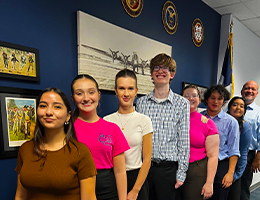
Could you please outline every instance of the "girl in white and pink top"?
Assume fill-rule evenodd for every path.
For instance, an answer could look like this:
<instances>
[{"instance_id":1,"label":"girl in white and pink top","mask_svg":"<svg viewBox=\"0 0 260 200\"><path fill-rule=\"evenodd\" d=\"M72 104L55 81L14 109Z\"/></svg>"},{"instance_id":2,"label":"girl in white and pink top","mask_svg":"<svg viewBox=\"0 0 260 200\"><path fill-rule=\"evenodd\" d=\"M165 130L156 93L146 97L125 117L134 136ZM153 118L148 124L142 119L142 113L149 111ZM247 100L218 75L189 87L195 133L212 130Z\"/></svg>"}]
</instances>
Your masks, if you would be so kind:
<instances>
[{"instance_id":1,"label":"girl in white and pink top","mask_svg":"<svg viewBox=\"0 0 260 200\"><path fill-rule=\"evenodd\" d=\"M100 97L100 92L96 80L92 77L88 75L78 75L72 82L71 86L72 98L77 107L73 114L73 118L75 130L78 141L87 145L91 152L98 172L96 182L96 195L98 200L126 200L127 194L127 185L124 152L130 148L120 128L115 124L104 120L97 115L96 109L99 103Z\"/></svg>"},{"instance_id":2,"label":"girl in white and pink top","mask_svg":"<svg viewBox=\"0 0 260 200\"><path fill-rule=\"evenodd\" d=\"M210 198L213 194L213 186L214 178L216 173L218 161L219 143L219 137L218 130L216 126L212 120L208 118L197 112L197 108L200 102L200 93L198 89L195 85L189 85L184 88L181 95L190 101L190 153L189 166L184 184L180 188L181 198L179 199L186 200L197 200L201 199L201 200Z\"/></svg>"}]
</instances>

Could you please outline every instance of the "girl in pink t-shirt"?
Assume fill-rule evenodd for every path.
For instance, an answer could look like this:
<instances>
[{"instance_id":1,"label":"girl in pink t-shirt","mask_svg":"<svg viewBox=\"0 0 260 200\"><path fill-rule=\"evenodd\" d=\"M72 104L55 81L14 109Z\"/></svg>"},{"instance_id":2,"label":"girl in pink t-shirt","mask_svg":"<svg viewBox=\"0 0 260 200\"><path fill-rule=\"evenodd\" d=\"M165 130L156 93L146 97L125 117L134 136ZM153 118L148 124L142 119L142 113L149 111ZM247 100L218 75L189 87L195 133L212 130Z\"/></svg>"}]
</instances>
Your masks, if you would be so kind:
<instances>
[{"instance_id":1,"label":"girl in pink t-shirt","mask_svg":"<svg viewBox=\"0 0 260 200\"><path fill-rule=\"evenodd\" d=\"M197 112L197 108L200 102L200 95L198 88L194 85L188 85L183 89L182 96L190 101L190 153L189 166L184 184L180 187L181 195L182 200L192 200L207 199L211 197L213 193L213 186L214 178L216 173L218 161L219 143L219 139L218 130L216 126L212 120L208 118Z\"/></svg>"},{"instance_id":2,"label":"girl in pink t-shirt","mask_svg":"<svg viewBox=\"0 0 260 200\"><path fill-rule=\"evenodd\" d=\"M96 109L99 103L100 97L100 92L96 80L92 77L88 75L78 75L72 82L71 86L72 98L77 107L73 114L74 125L78 141L79 141L87 145L91 152L98 172L96 182L96 195L98 200L126 200L127 192L127 185L124 152L130 148L120 128L115 124L104 120L97 115Z\"/></svg>"}]
</instances>

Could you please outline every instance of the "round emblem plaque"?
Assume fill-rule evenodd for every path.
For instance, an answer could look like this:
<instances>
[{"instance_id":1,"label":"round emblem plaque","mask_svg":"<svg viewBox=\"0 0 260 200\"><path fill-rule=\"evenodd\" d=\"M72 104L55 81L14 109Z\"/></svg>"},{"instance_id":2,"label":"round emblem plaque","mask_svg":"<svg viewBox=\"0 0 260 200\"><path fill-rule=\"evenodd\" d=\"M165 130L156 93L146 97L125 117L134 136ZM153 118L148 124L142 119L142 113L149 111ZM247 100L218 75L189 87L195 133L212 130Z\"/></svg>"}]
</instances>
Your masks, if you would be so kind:
<instances>
[{"instance_id":1,"label":"round emblem plaque","mask_svg":"<svg viewBox=\"0 0 260 200\"><path fill-rule=\"evenodd\" d=\"M123 6L126 12L132 17L138 17L140 15L143 8L143 0L121 0Z\"/></svg>"},{"instance_id":2,"label":"round emblem plaque","mask_svg":"<svg viewBox=\"0 0 260 200\"><path fill-rule=\"evenodd\" d=\"M202 45L204 38L204 28L202 23L200 19L197 18L193 21L192 26L192 39L194 44L198 47L200 47Z\"/></svg>"},{"instance_id":3,"label":"round emblem plaque","mask_svg":"<svg viewBox=\"0 0 260 200\"><path fill-rule=\"evenodd\" d=\"M178 17L177 10L175 6L171 1L167 1L164 5L162 11L162 19L164 27L167 32L172 35L173 34L176 32L178 25Z\"/></svg>"}]
</instances>

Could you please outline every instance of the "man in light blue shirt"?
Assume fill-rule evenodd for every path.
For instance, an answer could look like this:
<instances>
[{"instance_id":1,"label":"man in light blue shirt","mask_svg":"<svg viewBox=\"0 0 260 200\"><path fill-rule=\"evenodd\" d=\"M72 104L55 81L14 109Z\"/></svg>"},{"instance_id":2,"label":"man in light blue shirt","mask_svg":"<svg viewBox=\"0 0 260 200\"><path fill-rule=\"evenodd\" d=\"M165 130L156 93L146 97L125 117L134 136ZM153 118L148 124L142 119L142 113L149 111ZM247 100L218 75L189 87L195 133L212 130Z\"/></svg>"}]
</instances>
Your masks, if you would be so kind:
<instances>
[{"instance_id":1,"label":"man in light blue shirt","mask_svg":"<svg viewBox=\"0 0 260 200\"><path fill-rule=\"evenodd\" d=\"M247 106L247 110L244 119L246 121L249 123L252 129L252 138L247 157L247 165L241 179L241 196L240 200L249 200L250 198L250 191L249 189L252 182L253 174L254 173L256 173L260 171L260 107L256 105L254 101L258 94L258 84L254 81L251 80L244 84L242 89L241 92L242 97L246 100Z\"/></svg>"},{"instance_id":2,"label":"man in light blue shirt","mask_svg":"<svg viewBox=\"0 0 260 200\"><path fill-rule=\"evenodd\" d=\"M173 93L170 87L170 83L174 76L176 71L176 63L171 57L165 54L159 54L151 60L150 67L151 76L155 86L154 91L147 95L138 99L136 106L136 110L150 117L153 125L153 138L152 161L150 170L147 178L149 183L150 192L149 199L152 200L175 200L176 190L178 188L182 185L186 177L186 173L189 163L189 153L190 149L189 134L190 105L188 100L177 94Z\"/></svg>"},{"instance_id":3,"label":"man in light blue shirt","mask_svg":"<svg viewBox=\"0 0 260 200\"><path fill-rule=\"evenodd\" d=\"M212 200L226 200L232 183L236 165L239 155L240 157L239 146L239 126L237 120L233 117L222 110L224 103L230 99L230 93L226 90L224 86L220 85L216 85L211 87L205 92L204 97L205 104L207 105L207 110L203 111L202 113L213 120L219 132L220 143L219 150L218 162L218 166L214 181L213 188L214 192L213 193Z\"/></svg>"},{"instance_id":4,"label":"man in light blue shirt","mask_svg":"<svg viewBox=\"0 0 260 200\"><path fill-rule=\"evenodd\" d=\"M202 114L212 119L217 127L220 135L220 146L218 160L221 161L229 158L234 155L238 156L240 155L239 148L239 126L237 120L231 116L227 114L222 110L215 116L211 118L207 112L207 110L206 110L202 112Z\"/></svg>"}]
</instances>

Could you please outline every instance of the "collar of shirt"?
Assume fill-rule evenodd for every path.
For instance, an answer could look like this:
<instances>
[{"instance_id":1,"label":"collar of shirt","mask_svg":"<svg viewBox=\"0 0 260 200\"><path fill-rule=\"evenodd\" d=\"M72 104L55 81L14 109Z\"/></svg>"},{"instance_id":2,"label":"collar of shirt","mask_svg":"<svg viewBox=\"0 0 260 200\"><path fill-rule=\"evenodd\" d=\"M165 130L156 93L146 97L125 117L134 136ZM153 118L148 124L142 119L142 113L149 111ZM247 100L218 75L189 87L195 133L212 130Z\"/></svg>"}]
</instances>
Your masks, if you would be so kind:
<instances>
[{"instance_id":1,"label":"collar of shirt","mask_svg":"<svg viewBox=\"0 0 260 200\"><path fill-rule=\"evenodd\" d=\"M254 100L251 104L247 105L247 109L255 110L253 109L255 109L257 105L256 104Z\"/></svg>"},{"instance_id":2,"label":"collar of shirt","mask_svg":"<svg viewBox=\"0 0 260 200\"><path fill-rule=\"evenodd\" d=\"M214 117L223 118L224 114L225 115L223 110L221 108L221 110L216 116L212 117L208 114L207 110L206 110L203 112L201 113L206 116L207 116L211 119L212 119L216 118Z\"/></svg>"},{"instance_id":3,"label":"collar of shirt","mask_svg":"<svg viewBox=\"0 0 260 200\"><path fill-rule=\"evenodd\" d=\"M169 94L165 101L169 101L172 105L173 103L173 97L174 95L171 89L170 90ZM148 94L147 98L149 99L147 100L152 100L156 102L157 103L161 103L159 102L158 102L156 98L154 96L154 90L149 94Z\"/></svg>"}]
</instances>

